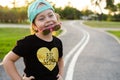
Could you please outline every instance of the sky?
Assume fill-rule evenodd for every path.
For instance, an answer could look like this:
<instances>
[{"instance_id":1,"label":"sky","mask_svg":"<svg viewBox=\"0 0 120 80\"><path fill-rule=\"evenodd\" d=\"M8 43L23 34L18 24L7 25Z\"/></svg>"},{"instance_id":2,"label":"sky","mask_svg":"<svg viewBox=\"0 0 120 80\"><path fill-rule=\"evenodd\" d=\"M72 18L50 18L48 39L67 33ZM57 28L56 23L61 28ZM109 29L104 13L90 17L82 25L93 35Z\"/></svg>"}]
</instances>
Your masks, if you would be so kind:
<instances>
[{"instance_id":1,"label":"sky","mask_svg":"<svg viewBox=\"0 0 120 80\"><path fill-rule=\"evenodd\" d=\"M97 11L95 12L101 13L100 9L98 7L94 6L91 4L91 0L49 0L47 1L51 1L55 3L56 3L56 7L63 7L68 4L69 1L71 5L71 6L77 8L79 10L83 10L87 8L88 9L92 10L93 11ZM106 6L105 2L103 3L101 3L102 9L103 12L107 14L109 12L103 8ZM115 0L115 4L120 3L120 0Z\"/></svg>"},{"instance_id":2,"label":"sky","mask_svg":"<svg viewBox=\"0 0 120 80\"><path fill-rule=\"evenodd\" d=\"M93 11L97 10L99 13L100 11L99 10L100 9L94 6L91 6L91 0L47 0L52 2L55 3L56 7L63 7L68 4L69 1L71 5L71 6L76 8L80 10L82 10L86 8L87 8ZM13 7L12 3L11 5L10 3L14 0L0 0L0 5L4 6ZM19 4L16 5L19 6L25 5L25 0L16 0ZM115 3L119 3L118 2L120 3L120 0L115 0ZM105 3L100 4L102 5L103 8L105 5ZM28 1L31 2L31 0ZM103 10L105 13L104 9Z\"/></svg>"},{"instance_id":3,"label":"sky","mask_svg":"<svg viewBox=\"0 0 120 80\"><path fill-rule=\"evenodd\" d=\"M73 6L81 9L82 8L86 6L86 5L90 5L90 0L47 0L50 1L54 2L57 6L58 7L63 7L69 3L67 2L71 2L71 6L72 4ZM14 0L0 0L0 5L5 6L9 5L7 6L12 7L12 4L9 3L13 1ZM22 4L26 4L23 2L26 0L15 0L19 3L18 6L24 5ZM28 0L30 1L32 0Z\"/></svg>"},{"instance_id":4,"label":"sky","mask_svg":"<svg viewBox=\"0 0 120 80\"><path fill-rule=\"evenodd\" d=\"M69 1L71 5L71 6L75 7L81 10L83 8L87 6L90 6L90 0L48 0L53 2L56 3L56 6L61 7L63 7L68 4Z\"/></svg>"}]
</instances>

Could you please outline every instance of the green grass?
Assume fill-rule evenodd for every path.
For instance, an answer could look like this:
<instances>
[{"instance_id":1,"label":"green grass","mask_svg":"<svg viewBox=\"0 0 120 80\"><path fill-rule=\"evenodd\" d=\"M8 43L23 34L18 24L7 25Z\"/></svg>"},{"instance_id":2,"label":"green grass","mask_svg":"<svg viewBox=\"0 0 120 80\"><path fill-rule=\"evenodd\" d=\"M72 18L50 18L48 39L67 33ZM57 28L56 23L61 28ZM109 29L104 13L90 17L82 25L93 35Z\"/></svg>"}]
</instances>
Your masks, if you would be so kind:
<instances>
[{"instance_id":1,"label":"green grass","mask_svg":"<svg viewBox=\"0 0 120 80\"><path fill-rule=\"evenodd\" d=\"M85 21L84 24L85 24L92 27L103 28L114 28L112 27L117 28L119 27L120 29L120 22L113 22L101 21Z\"/></svg>"},{"instance_id":2,"label":"green grass","mask_svg":"<svg viewBox=\"0 0 120 80\"><path fill-rule=\"evenodd\" d=\"M120 28L120 22L113 22L99 21L86 21L83 23L91 27L100 28ZM116 31L111 30L113 31L108 30L110 31L106 31L114 35L119 39L120 39L120 31L118 31L120 30Z\"/></svg>"},{"instance_id":3,"label":"green grass","mask_svg":"<svg viewBox=\"0 0 120 80\"><path fill-rule=\"evenodd\" d=\"M8 53L15 45L17 40L21 39L22 38L26 35L30 34L30 33L29 29L19 28L0 28L0 59L4 59L3 58L7 52Z\"/></svg>"},{"instance_id":4,"label":"green grass","mask_svg":"<svg viewBox=\"0 0 120 80\"><path fill-rule=\"evenodd\" d=\"M25 36L30 34L30 30L29 29L21 28L0 28L0 59L4 59L3 58L15 45L17 40L18 40L24 37ZM58 30L60 31L56 31L54 35L57 36L64 30Z\"/></svg>"},{"instance_id":5,"label":"green grass","mask_svg":"<svg viewBox=\"0 0 120 80\"><path fill-rule=\"evenodd\" d=\"M106 31L114 35L120 39L120 31Z\"/></svg>"}]
</instances>

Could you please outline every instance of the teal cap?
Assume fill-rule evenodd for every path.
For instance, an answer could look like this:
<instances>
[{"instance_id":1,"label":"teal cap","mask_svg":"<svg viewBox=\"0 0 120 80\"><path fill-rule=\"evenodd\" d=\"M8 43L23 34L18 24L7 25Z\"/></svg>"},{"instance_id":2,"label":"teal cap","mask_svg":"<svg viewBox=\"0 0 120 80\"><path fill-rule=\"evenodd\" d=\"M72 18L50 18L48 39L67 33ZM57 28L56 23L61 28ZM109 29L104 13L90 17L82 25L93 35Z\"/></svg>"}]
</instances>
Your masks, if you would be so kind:
<instances>
[{"instance_id":1,"label":"teal cap","mask_svg":"<svg viewBox=\"0 0 120 80\"><path fill-rule=\"evenodd\" d=\"M50 9L54 11L53 7L50 5L50 3L44 0L35 0L33 3L32 2L28 8L28 18L30 21L32 23L37 14L38 14L48 9ZM40 8L39 5L41 4L43 4Z\"/></svg>"}]
</instances>

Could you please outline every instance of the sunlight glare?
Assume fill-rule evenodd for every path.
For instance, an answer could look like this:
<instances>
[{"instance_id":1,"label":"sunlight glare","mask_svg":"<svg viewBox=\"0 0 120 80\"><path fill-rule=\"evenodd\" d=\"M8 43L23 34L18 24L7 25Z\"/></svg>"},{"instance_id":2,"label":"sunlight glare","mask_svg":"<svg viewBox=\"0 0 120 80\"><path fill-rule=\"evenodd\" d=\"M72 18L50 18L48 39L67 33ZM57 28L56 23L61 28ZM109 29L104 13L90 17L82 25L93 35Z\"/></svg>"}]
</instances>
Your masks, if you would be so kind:
<instances>
[{"instance_id":1,"label":"sunlight glare","mask_svg":"<svg viewBox=\"0 0 120 80\"><path fill-rule=\"evenodd\" d=\"M98 10L96 11L100 12L99 8L93 5L91 5L91 0L47 0L50 2L54 3L56 7L62 7L63 8L68 5L69 2L70 6L77 8L79 10L89 9L93 11ZM0 5L4 6L5 7L6 6L10 8L13 8L13 4L11 3L15 0L0 0ZM25 6L25 0L16 0L16 6L18 7ZM106 4L105 5L105 1L102 5L101 3L102 7L102 10L106 10L104 8ZM120 0L115 0L115 4L120 3ZM33 0L28 0L30 2Z\"/></svg>"},{"instance_id":2,"label":"sunlight glare","mask_svg":"<svg viewBox=\"0 0 120 80\"><path fill-rule=\"evenodd\" d=\"M10 8L13 8L13 4L12 4L14 0L0 0L0 6L1 4L4 8L6 6ZM16 5L14 6L20 7L25 5L25 0L16 0ZM28 0L30 2L33 0Z\"/></svg>"}]
</instances>

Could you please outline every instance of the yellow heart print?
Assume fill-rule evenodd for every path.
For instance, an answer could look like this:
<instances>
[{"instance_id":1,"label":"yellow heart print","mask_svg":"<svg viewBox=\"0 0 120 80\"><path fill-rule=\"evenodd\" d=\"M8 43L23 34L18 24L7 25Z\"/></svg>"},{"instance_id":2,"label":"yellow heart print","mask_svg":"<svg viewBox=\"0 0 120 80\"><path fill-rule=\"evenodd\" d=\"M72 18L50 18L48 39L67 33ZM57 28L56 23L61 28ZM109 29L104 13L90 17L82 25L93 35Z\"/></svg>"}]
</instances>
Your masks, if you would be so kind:
<instances>
[{"instance_id":1,"label":"yellow heart print","mask_svg":"<svg viewBox=\"0 0 120 80\"><path fill-rule=\"evenodd\" d=\"M43 48L38 49L37 53L37 57L40 62L48 69L51 71L55 68L56 64L57 61L58 63L58 49L55 47L51 49L51 52L48 48L44 47L41 47Z\"/></svg>"}]
</instances>

